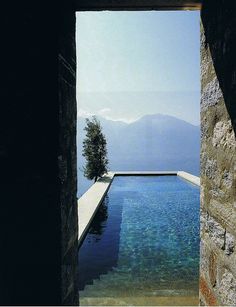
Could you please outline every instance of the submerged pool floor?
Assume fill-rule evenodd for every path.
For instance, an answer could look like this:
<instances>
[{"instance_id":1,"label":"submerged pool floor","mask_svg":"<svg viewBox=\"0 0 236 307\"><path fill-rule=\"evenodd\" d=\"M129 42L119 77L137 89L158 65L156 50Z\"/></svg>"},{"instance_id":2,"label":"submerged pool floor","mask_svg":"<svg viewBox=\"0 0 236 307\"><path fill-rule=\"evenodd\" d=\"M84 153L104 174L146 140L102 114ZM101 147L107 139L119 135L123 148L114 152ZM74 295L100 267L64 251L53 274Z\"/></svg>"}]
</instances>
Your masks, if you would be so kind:
<instances>
[{"instance_id":1,"label":"submerged pool floor","mask_svg":"<svg viewBox=\"0 0 236 307\"><path fill-rule=\"evenodd\" d=\"M103 203L100 207L94 219L82 245L79 250L79 293L81 305L198 305L199 253L199 187L192 184L176 176L116 176Z\"/></svg>"}]
</instances>

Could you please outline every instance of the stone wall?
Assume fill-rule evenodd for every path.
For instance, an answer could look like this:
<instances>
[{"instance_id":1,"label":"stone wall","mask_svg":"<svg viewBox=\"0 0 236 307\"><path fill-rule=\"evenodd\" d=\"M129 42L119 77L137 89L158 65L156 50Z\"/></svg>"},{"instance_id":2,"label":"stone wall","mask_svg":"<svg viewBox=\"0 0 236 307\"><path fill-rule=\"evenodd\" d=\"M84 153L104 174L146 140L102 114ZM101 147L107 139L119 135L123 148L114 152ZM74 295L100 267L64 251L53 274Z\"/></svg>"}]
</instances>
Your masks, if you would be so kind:
<instances>
[{"instance_id":1,"label":"stone wall","mask_svg":"<svg viewBox=\"0 0 236 307\"><path fill-rule=\"evenodd\" d=\"M5 8L0 20L1 26L1 59L0 124L0 254L0 305L74 305L78 304L77 277L77 221L75 124L76 120L75 83L75 10L68 6L72 1L66 0L63 7L61 2L50 1L37 3L28 1L9 2L9 8Z\"/></svg>"},{"instance_id":2,"label":"stone wall","mask_svg":"<svg viewBox=\"0 0 236 307\"><path fill-rule=\"evenodd\" d=\"M236 4L234 0L226 1L204 1L201 16L201 80L202 84L201 107L201 252L200 275L200 301L202 305L236 305L236 175L236 145L235 136L236 118L235 114L236 106L236 50L235 46L236 36Z\"/></svg>"},{"instance_id":3,"label":"stone wall","mask_svg":"<svg viewBox=\"0 0 236 307\"><path fill-rule=\"evenodd\" d=\"M62 268L62 304L67 305L78 305L78 285L77 281L78 255L78 223L77 200L77 171L76 140L76 124L77 120L76 105L76 63L75 28L75 10L66 8L62 12L59 25L60 29L59 38L59 108L60 134L60 149L58 157L60 172L60 193L61 215Z\"/></svg>"}]
</instances>

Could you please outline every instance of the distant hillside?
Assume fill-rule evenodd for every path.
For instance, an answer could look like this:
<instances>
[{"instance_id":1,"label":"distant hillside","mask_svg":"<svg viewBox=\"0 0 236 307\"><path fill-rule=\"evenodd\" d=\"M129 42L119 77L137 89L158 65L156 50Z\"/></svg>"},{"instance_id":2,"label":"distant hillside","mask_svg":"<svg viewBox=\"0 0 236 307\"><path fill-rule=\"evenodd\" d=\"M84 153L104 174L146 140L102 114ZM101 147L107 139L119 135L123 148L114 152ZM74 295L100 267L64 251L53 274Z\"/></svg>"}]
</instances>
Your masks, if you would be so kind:
<instances>
[{"instance_id":1,"label":"distant hillside","mask_svg":"<svg viewBox=\"0 0 236 307\"><path fill-rule=\"evenodd\" d=\"M160 114L154 115L146 115L133 123L129 124L119 121L113 121L98 117L100 121L107 139L108 156L110 164L109 165L110 170L183 170L199 176L200 133L200 127L196 126L174 117ZM78 168L85 164L82 154L82 144L85 134L83 130L85 123L85 118L79 118L78 123L78 131L77 135L80 136L77 141L78 151ZM93 183L84 179L81 171L79 171L79 178L78 182L79 196Z\"/></svg>"}]
</instances>

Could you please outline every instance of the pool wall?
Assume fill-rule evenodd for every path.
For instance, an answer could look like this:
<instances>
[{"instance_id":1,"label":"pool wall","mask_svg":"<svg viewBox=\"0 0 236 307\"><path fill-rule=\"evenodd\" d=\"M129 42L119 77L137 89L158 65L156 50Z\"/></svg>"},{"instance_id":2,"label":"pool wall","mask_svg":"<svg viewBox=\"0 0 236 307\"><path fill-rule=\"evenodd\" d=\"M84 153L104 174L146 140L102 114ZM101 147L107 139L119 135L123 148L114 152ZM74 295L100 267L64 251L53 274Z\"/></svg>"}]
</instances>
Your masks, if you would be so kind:
<instances>
[{"instance_id":1,"label":"pool wall","mask_svg":"<svg viewBox=\"0 0 236 307\"><path fill-rule=\"evenodd\" d=\"M79 228L78 237L79 246L82 243L86 233L95 215L107 192L108 191L114 177L115 176L138 176L136 175L145 176L151 176L155 175L160 176L170 176L170 175L182 177L184 179L196 185L200 186L200 178L198 177L183 171L119 171L115 172L110 172L105 175L101 178L95 183L93 185L90 189L79 198L78 203L78 230Z\"/></svg>"}]
</instances>

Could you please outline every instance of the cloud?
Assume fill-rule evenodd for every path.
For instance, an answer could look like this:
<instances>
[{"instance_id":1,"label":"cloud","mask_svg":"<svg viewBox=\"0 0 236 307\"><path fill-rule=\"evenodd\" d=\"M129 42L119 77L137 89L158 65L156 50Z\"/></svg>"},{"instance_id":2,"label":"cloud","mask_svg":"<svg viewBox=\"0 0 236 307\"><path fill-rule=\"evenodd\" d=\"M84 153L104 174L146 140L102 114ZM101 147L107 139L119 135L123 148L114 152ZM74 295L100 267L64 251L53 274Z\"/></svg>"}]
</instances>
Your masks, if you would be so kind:
<instances>
[{"instance_id":1,"label":"cloud","mask_svg":"<svg viewBox=\"0 0 236 307\"><path fill-rule=\"evenodd\" d=\"M115 121L119 121L129 124L134 122L138 120L140 117L136 118L128 118L120 117L122 118L116 117L117 118L110 116L104 116L105 119Z\"/></svg>"},{"instance_id":2,"label":"cloud","mask_svg":"<svg viewBox=\"0 0 236 307\"><path fill-rule=\"evenodd\" d=\"M123 118L119 119L119 120L129 124L134 122L140 119L142 117L139 117L135 118L128 118L130 119Z\"/></svg>"},{"instance_id":3,"label":"cloud","mask_svg":"<svg viewBox=\"0 0 236 307\"><path fill-rule=\"evenodd\" d=\"M79 117L84 117L85 118L95 115L95 114L88 111L80 108L79 110L78 108L77 115Z\"/></svg>"},{"instance_id":4,"label":"cloud","mask_svg":"<svg viewBox=\"0 0 236 307\"><path fill-rule=\"evenodd\" d=\"M102 109L97 112L97 115L99 115L104 118L108 120L117 121L121 121L129 124L130 123L131 123L137 120L139 118L130 118L120 117L122 118L114 116L114 114L111 114L112 112L111 108L110 108L107 107Z\"/></svg>"},{"instance_id":5,"label":"cloud","mask_svg":"<svg viewBox=\"0 0 236 307\"><path fill-rule=\"evenodd\" d=\"M111 112L111 109L109 108L104 108L100 110L97 112L97 114L103 116L107 116L105 115Z\"/></svg>"},{"instance_id":6,"label":"cloud","mask_svg":"<svg viewBox=\"0 0 236 307\"><path fill-rule=\"evenodd\" d=\"M77 114L78 117L82 117L85 118L90 117L96 115L98 115L108 120L115 121L119 121L127 123L128 124L136 121L141 117L135 118L129 118L121 117L117 117L113 115L109 115L109 112L110 114L112 110L109 108L104 108L98 111L93 113L87 110L80 108L79 107Z\"/></svg>"}]
</instances>

